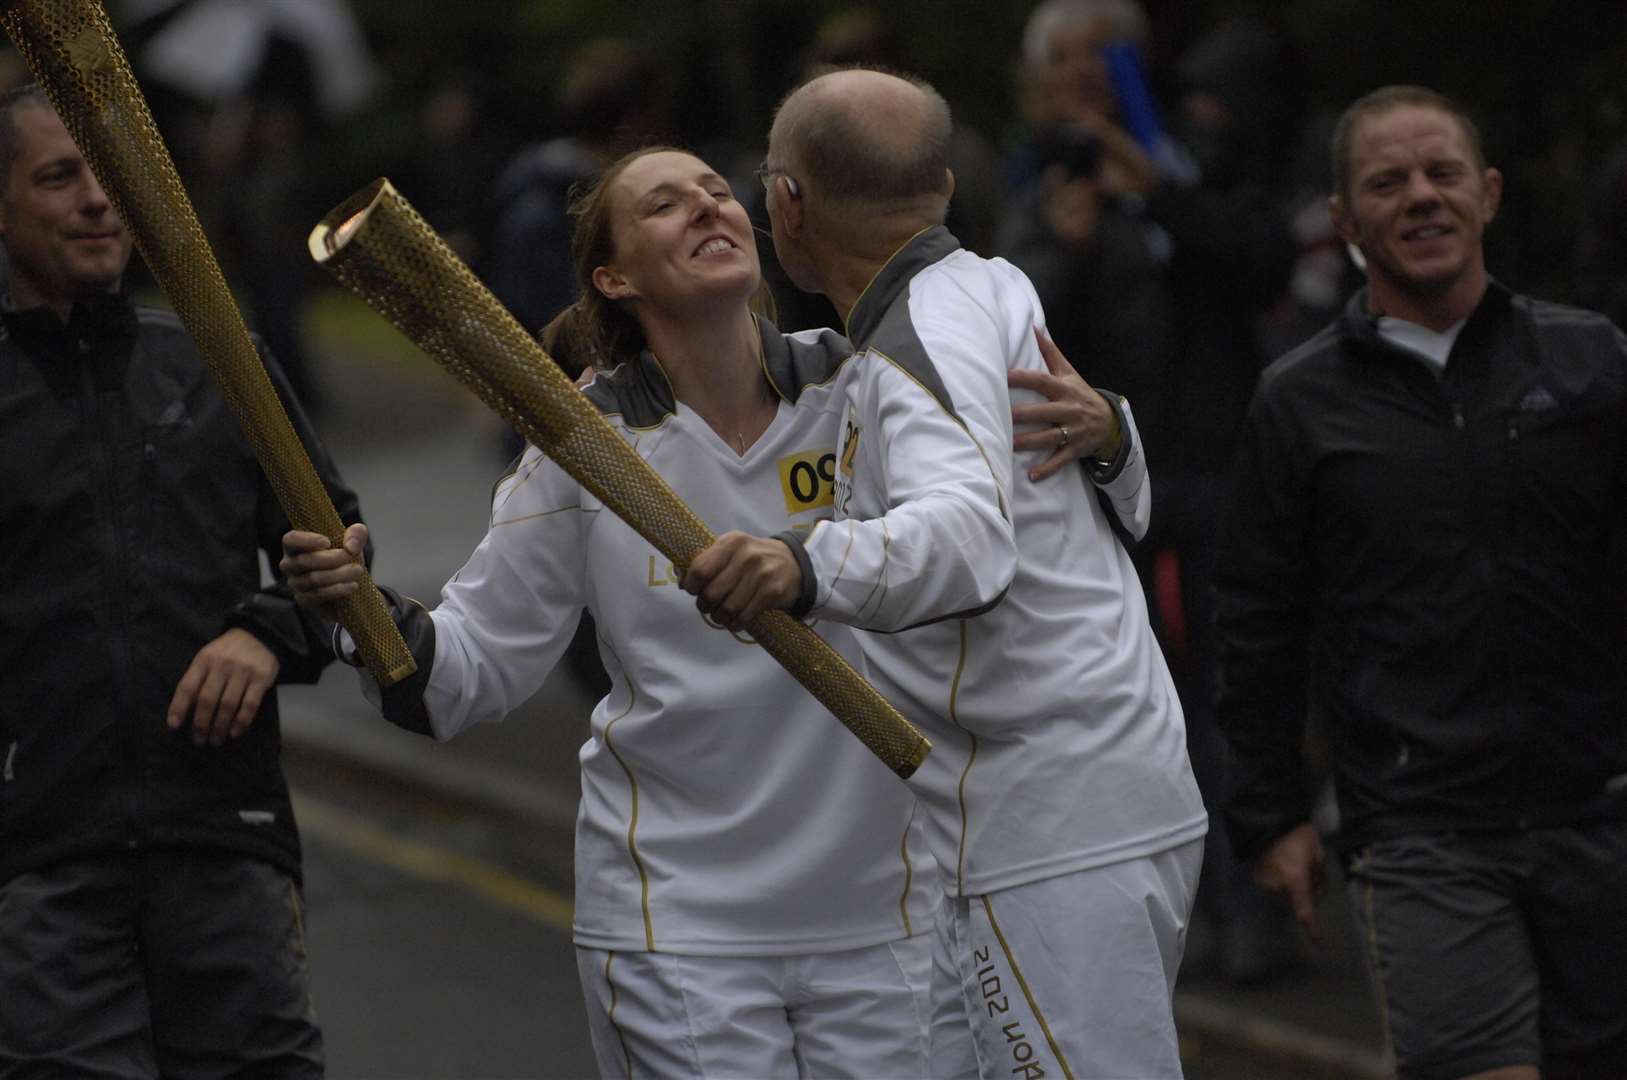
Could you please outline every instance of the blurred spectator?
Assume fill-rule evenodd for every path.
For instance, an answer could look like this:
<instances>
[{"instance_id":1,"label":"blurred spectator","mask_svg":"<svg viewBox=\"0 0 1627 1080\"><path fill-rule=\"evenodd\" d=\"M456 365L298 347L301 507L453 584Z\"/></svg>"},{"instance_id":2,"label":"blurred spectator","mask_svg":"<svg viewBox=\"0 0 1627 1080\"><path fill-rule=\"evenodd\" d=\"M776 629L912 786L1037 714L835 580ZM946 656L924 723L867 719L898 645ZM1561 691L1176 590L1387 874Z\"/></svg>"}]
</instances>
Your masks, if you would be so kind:
<instances>
[{"instance_id":1,"label":"blurred spectator","mask_svg":"<svg viewBox=\"0 0 1627 1080\"><path fill-rule=\"evenodd\" d=\"M1025 35L1026 109L1036 137L1015 161L1014 177L1030 179L1004 221L996 248L1029 275L1041 297L1053 337L1091 384L1123 392L1136 409L1155 484L1153 524L1137 555L1144 585L1185 710L1192 764L1212 809L1223 788L1223 744L1214 723L1215 651L1211 589L1215 544L1227 468L1242 416L1265 358L1255 326L1286 285L1298 248L1273 188L1291 133L1286 84L1293 70L1277 37L1253 23L1227 24L1193 45L1175 71L1182 95L1172 123L1175 154L1162 170L1125 130L1102 47L1142 34L1145 17L1129 0L1050 0L1035 10ZM1222 829L1212 828L1198 909L1217 932L1221 970L1237 980L1261 979L1294 961L1298 949L1279 908L1258 891L1232 856Z\"/></svg>"},{"instance_id":2,"label":"blurred spectator","mask_svg":"<svg viewBox=\"0 0 1627 1080\"><path fill-rule=\"evenodd\" d=\"M242 127L240 137L226 136L228 145L217 150L224 178L218 205L221 257L245 304L248 323L264 338L309 413L320 418L324 401L310 366L302 322L314 272L306 247L307 233L319 214L310 208L322 200L313 196L305 153L311 130L310 112L301 101L269 92L241 102Z\"/></svg>"},{"instance_id":3,"label":"blurred spectator","mask_svg":"<svg viewBox=\"0 0 1627 1080\"><path fill-rule=\"evenodd\" d=\"M1023 34L1018 80L1019 100L1023 118L1033 137L1016 151L1006 163L1006 182L1011 192L1023 192L1038 183L1042 172L1057 159L1056 137L1070 125L1112 120L1118 110L1102 49L1114 41L1142 43L1147 35L1147 18L1135 0L1047 0L1032 12Z\"/></svg>"},{"instance_id":4,"label":"blurred spectator","mask_svg":"<svg viewBox=\"0 0 1627 1080\"><path fill-rule=\"evenodd\" d=\"M1317 332L1336 316L1348 298L1364 282L1361 270L1334 228L1327 211L1327 200L1331 190L1327 165L1327 148L1332 136L1335 117L1326 113L1315 116L1300 132L1287 175L1289 179L1282 203L1300 249L1286 289L1274 307L1262 318L1260 330L1265 356L1280 356Z\"/></svg>"},{"instance_id":5,"label":"blurred spectator","mask_svg":"<svg viewBox=\"0 0 1627 1080\"><path fill-rule=\"evenodd\" d=\"M397 185L428 222L466 263L479 265L490 187L512 146L501 125L494 123L487 108L482 79L475 71L459 70L441 74L431 83L418 111L416 134L406 158L394 172Z\"/></svg>"},{"instance_id":6,"label":"blurred spectator","mask_svg":"<svg viewBox=\"0 0 1627 1080\"><path fill-rule=\"evenodd\" d=\"M331 191L313 189L310 144L324 126L354 114L372 99L383 80L349 0L256 0L121 0L113 6L127 32L131 57L176 163L229 280L239 289L247 320L265 339L309 413L320 416L323 400L310 366L302 322L313 273L305 242L309 227L331 203Z\"/></svg>"},{"instance_id":7,"label":"blurred spectator","mask_svg":"<svg viewBox=\"0 0 1627 1080\"><path fill-rule=\"evenodd\" d=\"M571 189L626 151L664 134L668 122L669 85L665 68L645 48L621 39L598 39L581 46L569 60L558 102L559 136L523 148L499 173L491 194L491 217L479 264L483 281L526 328L536 331L578 297L570 256L572 230L568 216Z\"/></svg>"},{"instance_id":8,"label":"blurred spectator","mask_svg":"<svg viewBox=\"0 0 1627 1080\"><path fill-rule=\"evenodd\" d=\"M490 224L480 251L480 277L523 326L536 332L579 296L571 255L572 224L569 215L572 192L624 152L657 138L668 124L669 87L666 71L650 51L621 39L598 39L579 47L568 64L558 104L561 135L522 149L501 171L493 187ZM576 678L597 695L606 691L610 683L600 661L592 617L585 612L565 659ZM518 435L506 430L503 443L505 457L523 448ZM580 365L565 365L572 377L582 374Z\"/></svg>"},{"instance_id":9,"label":"blurred spectator","mask_svg":"<svg viewBox=\"0 0 1627 1080\"><path fill-rule=\"evenodd\" d=\"M383 80L349 0L118 0L114 8L131 36L132 61L145 79L154 80L203 103L217 103L253 93L269 78L282 79L285 86L296 80L311 109L330 122L355 112L366 104Z\"/></svg>"},{"instance_id":10,"label":"blurred spectator","mask_svg":"<svg viewBox=\"0 0 1627 1080\"><path fill-rule=\"evenodd\" d=\"M857 66L899 71L917 70L894 23L877 8L844 8L823 21L796 66L795 79L799 83L834 69ZM1003 201L1003 185L993 145L982 133L956 120L949 148L950 167L955 177L955 190L945 224L966 248L984 256L992 254L995 230ZM735 194L745 202L758 231L759 257L776 306L776 325L786 331L820 327L840 327L841 321L825 296L799 291L784 274L768 236L763 191L754 183L739 185ZM760 153L749 162L753 167Z\"/></svg>"}]
</instances>

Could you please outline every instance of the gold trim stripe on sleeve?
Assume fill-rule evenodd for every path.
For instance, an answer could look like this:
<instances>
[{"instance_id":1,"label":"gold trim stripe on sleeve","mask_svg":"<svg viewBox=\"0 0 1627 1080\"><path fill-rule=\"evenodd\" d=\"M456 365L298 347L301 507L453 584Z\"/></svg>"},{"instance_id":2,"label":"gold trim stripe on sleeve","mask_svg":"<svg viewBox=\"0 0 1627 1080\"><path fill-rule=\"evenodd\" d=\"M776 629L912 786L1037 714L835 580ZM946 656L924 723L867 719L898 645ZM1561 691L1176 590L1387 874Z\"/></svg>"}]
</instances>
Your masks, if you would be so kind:
<instances>
[{"instance_id":1,"label":"gold trim stripe on sleeve","mask_svg":"<svg viewBox=\"0 0 1627 1080\"><path fill-rule=\"evenodd\" d=\"M387 180L380 179L341 204L311 231L308 247L315 258L470 389L681 569L714 540L711 531L649 466ZM904 778L912 774L930 749L930 742L811 629L781 610L761 614L747 628L755 639L891 769Z\"/></svg>"},{"instance_id":2,"label":"gold trim stripe on sleeve","mask_svg":"<svg viewBox=\"0 0 1627 1080\"><path fill-rule=\"evenodd\" d=\"M337 548L345 529L264 368L100 0L7 0L0 4L0 21L52 104L206 362L293 527L326 535ZM352 636L367 667L383 687L412 674L416 667L380 593L364 575L363 587L338 604L339 619Z\"/></svg>"},{"instance_id":3,"label":"gold trim stripe on sleeve","mask_svg":"<svg viewBox=\"0 0 1627 1080\"><path fill-rule=\"evenodd\" d=\"M911 811L901 837L900 855L904 870L904 883L899 903L905 936L913 935L912 923L909 915L908 902L913 882L913 868L910 861L908 844L910 827L915 823L918 802L911 806Z\"/></svg>"},{"instance_id":4,"label":"gold trim stripe on sleeve","mask_svg":"<svg viewBox=\"0 0 1627 1080\"><path fill-rule=\"evenodd\" d=\"M958 781L957 790L961 824L956 869L956 895L964 895L964 866L966 845L969 828L966 795L967 780L978 751L978 740L976 735L963 727L958 719L958 694L967 659L968 645L968 628L965 620L961 620L959 626L959 649L956 667L950 686L948 711L950 721L967 733L970 745L967 759Z\"/></svg>"},{"instance_id":5,"label":"gold trim stripe on sleeve","mask_svg":"<svg viewBox=\"0 0 1627 1080\"><path fill-rule=\"evenodd\" d=\"M629 817L626 839L627 851L640 880L640 905L645 934L647 952L657 952L650 901L650 885L648 873L638 850L636 837L639 812L639 793L637 780L630 766L617 749L612 734L614 726L632 712L637 702L636 689L631 676L615 651L606 643L622 670L629 696L626 708L615 717L608 720L604 728L603 739L606 748L623 771L629 784L630 800Z\"/></svg>"},{"instance_id":6,"label":"gold trim stripe on sleeve","mask_svg":"<svg viewBox=\"0 0 1627 1080\"><path fill-rule=\"evenodd\" d=\"M604 971L604 977L610 993L610 1001L607 1013L607 1019L616 1033L623 1055L627 1077L632 1078L632 1059L625 1033L617 1022L615 1016L619 1000L617 988L611 977L611 969L616 953L608 950Z\"/></svg>"}]
</instances>

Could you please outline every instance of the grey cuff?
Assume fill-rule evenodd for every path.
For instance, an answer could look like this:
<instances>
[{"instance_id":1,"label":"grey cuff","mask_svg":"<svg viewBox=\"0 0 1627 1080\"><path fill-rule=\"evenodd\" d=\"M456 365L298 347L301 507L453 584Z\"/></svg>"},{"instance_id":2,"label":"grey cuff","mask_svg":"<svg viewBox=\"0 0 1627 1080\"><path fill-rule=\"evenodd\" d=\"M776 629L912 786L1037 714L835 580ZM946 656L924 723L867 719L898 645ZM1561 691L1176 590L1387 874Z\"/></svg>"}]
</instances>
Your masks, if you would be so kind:
<instances>
[{"instance_id":1,"label":"grey cuff","mask_svg":"<svg viewBox=\"0 0 1627 1080\"><path fill-rule=\"evenodd\" d=\"M352 647L348 649L344 645L347 639L345 629L342 624L335 622L332 626L329 645L331 651L339 661L354 668L360 668L364 666L358 651L354 647L354 642L351 642Z\"/></svg>"},{"instance_id":2,"label":"grey cuff","mask_svg":"<svg viewBox=\"0 0 1627 1080\"><path fill-rule=\"evenodd\" d=\"M1123 398L1117 393L1097 387L1098 391L1113 411L1120 426L1121 440L1117 452L1111 461L1104 462L1092 457L1082 459L1082 466L1088 478L1097 485L1105 485L1118 478L1130 458L1132 447L1132 433L1124 411Z\"/></svg>"},{"instance_id":3,"label":"grey cuff","mask_svg":"<svg viewBox=\"0 0 1627 1080\"><path fill-rule=\"evenodd\" d=\"M801 591L799 597L789 610L790 616L800 619L812 609L815 603L817 585L812 564L801 537L793 531L786 531L772 537L784 543L790 550L801 571Z\"/></svg>"}]
</instances>

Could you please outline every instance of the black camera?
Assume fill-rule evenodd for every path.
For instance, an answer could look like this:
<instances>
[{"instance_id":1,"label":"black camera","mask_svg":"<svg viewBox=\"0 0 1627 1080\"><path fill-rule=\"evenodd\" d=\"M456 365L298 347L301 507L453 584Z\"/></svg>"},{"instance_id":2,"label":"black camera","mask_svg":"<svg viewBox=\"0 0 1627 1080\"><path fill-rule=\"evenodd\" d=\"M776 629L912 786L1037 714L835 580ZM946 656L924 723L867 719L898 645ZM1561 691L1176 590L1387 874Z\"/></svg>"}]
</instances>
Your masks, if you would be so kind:
<instances>
[{"instance_id":1,"label":"black camera","mask_svg":"<svg viewBox=\"0 0 1627 1080\"><path fill-rule=\"evenodd\" d=\"M1092 131L1081 125L1069 123L1050 128L1040 136L1038 145L1041 169L1047 169L1054 165L1061 165L1069 178L1094 179L1098 172L1102 155L1101 139Z\"/></svg>"}]
</instances>

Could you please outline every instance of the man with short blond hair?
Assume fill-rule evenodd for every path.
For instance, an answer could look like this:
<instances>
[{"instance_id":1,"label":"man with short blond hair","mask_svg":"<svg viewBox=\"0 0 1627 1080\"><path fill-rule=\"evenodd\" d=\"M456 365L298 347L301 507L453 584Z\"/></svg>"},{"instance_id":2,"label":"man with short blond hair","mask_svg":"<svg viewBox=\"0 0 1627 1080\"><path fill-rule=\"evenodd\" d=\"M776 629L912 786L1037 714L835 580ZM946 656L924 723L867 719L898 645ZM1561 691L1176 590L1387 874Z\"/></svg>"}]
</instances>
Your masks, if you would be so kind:
<instances>
[{"instance_id":1,"label":"man with short blond hair","mask_svg":"<svg viewBox=\"0 0 1627 1080\"><path fill-rule=\"evenodd\" d=\"M1403 1078L1526 1080L1627 1075L1627 701L1627 611L1619 571L1627 511L1627 338L1603 316L1515 295L1487 274L1482 235L1498 209L1503 177L1485 164L1476 131L1461 108L1430 89L1400 86L1378 90L1349 106L1335 134L1332 218L1340 236L1363 254L1369 281L1337 321L1264 372L1247 419L1217 575L1222 656L1220 716L1237 764L1228 814L1236 849L1314 935L1324 859L1299 763L1308 710L1331 728L1342 855L1374 982Z\"/></svg>"}]
</instances>

